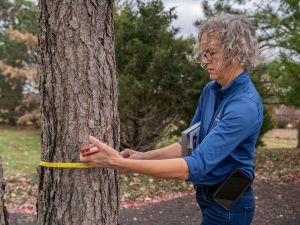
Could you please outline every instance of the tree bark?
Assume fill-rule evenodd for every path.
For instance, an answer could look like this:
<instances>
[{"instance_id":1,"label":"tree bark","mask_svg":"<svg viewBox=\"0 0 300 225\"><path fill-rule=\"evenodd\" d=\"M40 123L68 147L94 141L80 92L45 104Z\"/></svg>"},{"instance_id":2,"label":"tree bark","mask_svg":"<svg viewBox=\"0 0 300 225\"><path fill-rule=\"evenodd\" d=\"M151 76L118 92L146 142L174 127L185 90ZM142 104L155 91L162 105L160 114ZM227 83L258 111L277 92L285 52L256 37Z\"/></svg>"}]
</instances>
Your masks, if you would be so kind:
<instances>
[{"instance_id":1,"label":"tree bark","mask_svg":"<svg viewBox=\"0 0 300 225\"><path fill-rule=\"evenodd\" d=\"M79 162L79 149L88 145L88 136L93 135L117 149L119 148L119 119L117 109L117 85L115 67L113 31L113 0L107 0L96 1L78 0L68 1L64 0L40 0L39 29L39 71L42 102L42 149L41 160L49 162ZM39 190L37 207L38 211L38 225L97 225L112 225L117 224L117 220L119 208L119 188L116 170L107 169L69 169L41 167L39 173Z\"/></svg>"},{"instance_id":2,"label":"tree bark","mask_svg":"<svg viewBox=\"0 0 300 225\"><path fill-rule=\"evenodd\" d=\"M8 215L4 202L5 186L5 182L3 172L2 162L0 158L0 225L8 225Z\"/></svg>"}]
</instances>

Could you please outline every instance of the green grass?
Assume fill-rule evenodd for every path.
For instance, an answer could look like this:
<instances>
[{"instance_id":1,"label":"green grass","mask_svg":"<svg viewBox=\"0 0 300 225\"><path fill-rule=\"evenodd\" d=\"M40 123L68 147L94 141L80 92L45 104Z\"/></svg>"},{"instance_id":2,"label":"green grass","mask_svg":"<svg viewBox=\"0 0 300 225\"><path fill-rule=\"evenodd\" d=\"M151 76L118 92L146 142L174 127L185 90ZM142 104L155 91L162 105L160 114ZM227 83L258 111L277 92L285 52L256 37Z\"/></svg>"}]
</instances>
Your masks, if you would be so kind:
<instances>
[{"instance_id":1,"label":"green grass","mask_svg":"<svg viewBox=\"0 0 300 225\"><path fill-rule=\"evenodd\" d=\"M40 130L25 129L5 128L0 128L0 155L3 162L4 172L5 176L6 175L27 174L34 173L40 158Z\"/></svg>"},{"instance_id":2,"label":"green grass","mask_svg":"<svg viewBox=\"0 0 300 225\"><path fill-rule=\"evenodd\" d=\"M40 158L40 130L29 129L7 128L0 127L0 153L3 163L5 175L28 174L34 174ZM285 171L289 171L295 168L299 169L299 167L295 165L290 165L291 162L295 162L299 163L299 152L289 151L281 151L281 149L288 148L294 148L296 143L297 131L289 129L274 129L266 134L264 138L266 145L264 149L258 149L256 159L257 169L272 172L273 168L276 173L278 171L274 168L280 168L285 167ZM164 142L160 143L160 147L172 143L178 139L176 136L171 139L166 139ZM138 179L149 186L153 186L153 182L148 182L148 178L140 177ZM164 187L164 182L160 180L159 185ZM137 195L144 190L135 190ZM274 140L279 140L283 143L274 143ZM125 188L132 189L132 184ZM276 147L278 150L269 151ZM137 177L133 175L133 179L137 179ZM294 161L290 159L294 157ZM176 186L175 182L173 186Z\"/></svg>"},{"instance_id":3,"label":"green grass","mask_svg":"<svg viewBox=\"0 0 300 225\"><path fill-rule=\"evenodd\" d=\"M273 129L267 132L262 139L265 145L264 148L273 149L292 148L296 148L297 144L297 129L282 129L276 128L278 129Z\"/></svg>"}]
</instances>

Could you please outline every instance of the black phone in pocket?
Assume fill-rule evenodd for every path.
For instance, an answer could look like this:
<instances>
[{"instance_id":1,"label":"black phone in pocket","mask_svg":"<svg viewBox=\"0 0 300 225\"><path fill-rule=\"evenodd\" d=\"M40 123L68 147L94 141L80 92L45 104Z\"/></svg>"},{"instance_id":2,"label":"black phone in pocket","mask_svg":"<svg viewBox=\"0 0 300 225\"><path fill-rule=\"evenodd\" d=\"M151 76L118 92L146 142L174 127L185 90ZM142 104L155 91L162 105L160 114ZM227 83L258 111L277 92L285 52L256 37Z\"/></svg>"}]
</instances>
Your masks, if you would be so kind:
<instances>
[{"instance_id":1,"label":"black phone in pocket","mask_svg":"<svg viewBox=\"0 0 300 225\"><path fill-rule=\"evenodd\" d=\"M247 175L239 169L235 169L229 176L220 186L213 195L214 200L221 206L225 209L230 210L239 199L240 197L247 189L252 183L252 179Z\"/></svg>"}]
</instances>

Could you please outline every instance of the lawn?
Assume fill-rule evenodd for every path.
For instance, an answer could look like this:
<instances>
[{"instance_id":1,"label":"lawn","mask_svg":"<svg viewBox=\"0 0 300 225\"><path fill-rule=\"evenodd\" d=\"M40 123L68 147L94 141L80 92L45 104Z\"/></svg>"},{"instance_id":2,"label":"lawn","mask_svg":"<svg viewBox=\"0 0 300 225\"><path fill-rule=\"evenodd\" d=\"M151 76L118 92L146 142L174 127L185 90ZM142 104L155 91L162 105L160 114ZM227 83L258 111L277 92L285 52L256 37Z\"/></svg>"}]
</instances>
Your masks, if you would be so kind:
<instances>
[{"instance_id":1,"label":"lawn","mask_svg":"<svg viewBox=\"0 0 300 225\"><path fill-rule=\"evenodd\" d=\"M286 148L295 148L297 145L297 130L295 129L273 129L265 134L263 138L263 140L265 144L264 148L272 149L277 148L275 149Z\"/></svg>"},{"instance_id":2,"label":"lawn","mask_svg":"<svg viewBox=\"0 0 300 225\"><path fill-rule=\"evenodd\" d=\"M3 162L4 171L5 175L9 175L26 174L34 173L38 164L40 157L40 131L35 129L22 129L4 128L0 128L0 155Z\"/></svg>"},{"instance_id":3,"label":"lawn","mask_svg":"<svg viewBox=\"0 0 300 225\"><path fill-rule=\"evenodd\" d=\"M35 129L22 129L4 128L0 128L0 155L3 161L4 170L6 175L26 174L35 173L36 168L38 164L40 157L40 131ZM270 149L277 148L275 149L288 148L295 148L297 142L296 138L297 136L297 131L294 129L275 129L268 132L263 139L266 145L263 149Z\"/></svg>"}]
</instances>

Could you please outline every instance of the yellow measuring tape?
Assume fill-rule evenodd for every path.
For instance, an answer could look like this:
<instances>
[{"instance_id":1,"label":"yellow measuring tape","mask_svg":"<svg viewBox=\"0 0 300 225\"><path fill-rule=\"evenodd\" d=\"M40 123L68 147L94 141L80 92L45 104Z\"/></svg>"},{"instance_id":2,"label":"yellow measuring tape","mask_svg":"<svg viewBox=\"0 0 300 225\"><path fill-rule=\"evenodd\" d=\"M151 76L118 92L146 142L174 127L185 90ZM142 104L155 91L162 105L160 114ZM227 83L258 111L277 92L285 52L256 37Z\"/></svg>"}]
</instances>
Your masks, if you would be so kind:
<instances>
[{"instance_id":1,"label":"yellow measuring tape","mask_svg":"<svg viewBox=\"0 0 300 225\"><path fill-rule=\"evenodd\" d=\"M95 167L87 165L88 164L80 163L71 163L55 162L49 162L41 161L39 164L39 165L44 167L59 168L95 168Z\"/></svg>"}]
</instances>

